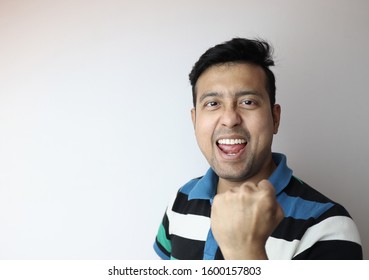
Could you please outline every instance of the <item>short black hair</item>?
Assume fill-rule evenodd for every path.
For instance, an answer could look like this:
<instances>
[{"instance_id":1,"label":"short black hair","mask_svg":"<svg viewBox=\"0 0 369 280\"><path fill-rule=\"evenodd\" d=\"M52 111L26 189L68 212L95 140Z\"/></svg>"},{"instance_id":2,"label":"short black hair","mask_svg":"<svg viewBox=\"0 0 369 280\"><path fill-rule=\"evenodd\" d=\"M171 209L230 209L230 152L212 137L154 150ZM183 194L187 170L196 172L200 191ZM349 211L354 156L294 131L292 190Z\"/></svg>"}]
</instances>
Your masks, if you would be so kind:
<instances>
[{"instance_id":1,"label":"short black hair","mask_svg":"<svg viewBox=\"0 0 369 280\"><path fill-rule=\"evenodd\" d=\"M275 103L275 96L276 90L275 81L275 77L273 73L269 68L270 66L274 66L273 56L273 47L267 42L265 40L257 39L233 38L232 40L219 44L207 50L198 60L193 67L189 77L192 88L193 102L194 107L196 107L196 84L198 79L204 71L212 66L230 63L250 63L262 67L266 75L266 82L267 80L266 88L269 95L270 103L272 107Z\"/></svg>"}]
</instances>

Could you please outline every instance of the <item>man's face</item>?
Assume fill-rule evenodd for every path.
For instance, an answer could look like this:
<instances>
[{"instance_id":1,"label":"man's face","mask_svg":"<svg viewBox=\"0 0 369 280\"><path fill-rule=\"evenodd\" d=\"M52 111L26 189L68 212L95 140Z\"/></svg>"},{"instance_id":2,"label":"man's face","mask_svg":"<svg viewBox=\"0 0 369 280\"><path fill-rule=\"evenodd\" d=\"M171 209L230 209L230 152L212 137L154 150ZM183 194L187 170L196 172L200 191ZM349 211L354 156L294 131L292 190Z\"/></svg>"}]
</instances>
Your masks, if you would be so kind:
<instances>
[{"instance_id":1,"label":"man's face","mask_svg":"<svg viewBox=\"0 0 369 280\"><path fill-rule=\"evenodd\" d=\"M269 97L266 88L266 77L262 68L253 64L241 63L232 63L234 64L216 65L206 70L199 78L196 84L197 99L196 108L191 111L197 141L200 148L210 165L220 178L232 181L242 181L260 176L271 164L271 149L273 134L277 133L280 117L280 108L278 104L271 109Z\"/></svg>"}]
</instances>

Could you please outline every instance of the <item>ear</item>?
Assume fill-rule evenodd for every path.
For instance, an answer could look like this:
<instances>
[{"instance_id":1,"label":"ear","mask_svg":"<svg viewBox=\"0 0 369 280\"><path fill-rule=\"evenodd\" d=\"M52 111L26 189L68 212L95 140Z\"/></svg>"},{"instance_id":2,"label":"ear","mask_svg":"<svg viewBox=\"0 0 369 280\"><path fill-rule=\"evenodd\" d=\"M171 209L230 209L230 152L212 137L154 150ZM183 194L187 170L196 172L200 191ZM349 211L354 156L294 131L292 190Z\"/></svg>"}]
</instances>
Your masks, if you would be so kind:
<instances>
[{"instance_id":1,"label":"ear","mask_svg":"<svg viewBox=\"0 0 369 280\"><path fill-rule=\"evenodd\" d=\"M274 126L274 134L277 134L280 122L281 112L281 106L279 104L275 104L272 109L273 118Z\"/></svg>"},{"instance_id":2,"label":"ear","mask_svg":"<svg viewBox=\"0 0 369 280\"><path fill-rule=\"evenodd\" d=\"M191 110L191 116L194 129L195 128L196 120L196 110L197 109L193 108Z\"/></svg>"}]
</instances>

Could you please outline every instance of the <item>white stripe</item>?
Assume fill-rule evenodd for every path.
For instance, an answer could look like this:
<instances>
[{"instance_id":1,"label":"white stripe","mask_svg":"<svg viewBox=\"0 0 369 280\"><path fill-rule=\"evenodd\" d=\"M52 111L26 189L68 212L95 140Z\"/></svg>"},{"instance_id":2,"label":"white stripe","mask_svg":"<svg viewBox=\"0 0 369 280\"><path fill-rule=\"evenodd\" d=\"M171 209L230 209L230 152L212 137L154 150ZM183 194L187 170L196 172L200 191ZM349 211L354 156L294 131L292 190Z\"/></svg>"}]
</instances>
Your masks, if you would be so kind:
<instances>
[{"instance_id":1,"label":"white stripe","mask_svg":"<svg viewBox=\"0 0 369 280\"><path fill-rule=\"evenodd\" d=\"M287 241L283 239L273 238L275 237L269 237L266 244L266 252L269 260L291 260L294 256L300 242L299 240Z\"/></svg>"},{"instance_id":2,"label":"white stripe","mask_svg":"<svg viewBox=\"0 0 369 280\"><path fill-rule=\"evenodd\" d=\"M328 218L308 229L303 236L301 240L288 241L271 237L267 240L266 249L269 259L290 259L309 248L319 241L336 240L343 240L357 243L361 245L361 242L358 230L354 222L351 218L343 216L333 216L335 217Z\"/></svg>"},{"instance_id":3,"label":"white stripe","mask_svg":"<svg viewBox=\"0 0 369 280\"><path fill-rule=\"evenodd\" d=\"M202 216L187 214L188 215L180 214L176 213L172 211L168 214L169 221L170 219L169 233L172 234L189 239L202 241L206 241L207 237L210 227L210 218Z\"/></svg>"},{"instance_id":4,"label":"white stripe","mask_svg":"<svg viewBox=\"0 0 369 280\"><path fill-rule=\"evenodd\" d=\"M174 201L168 205L170 205L167 210L167 214L169 221L169 234L172 234L189 239L202 241L206 241L207 237L210 227L210 218L203 216L196 215L190 214L180 214L172 211L172 206Z\"/></svg>"}]
</instances>

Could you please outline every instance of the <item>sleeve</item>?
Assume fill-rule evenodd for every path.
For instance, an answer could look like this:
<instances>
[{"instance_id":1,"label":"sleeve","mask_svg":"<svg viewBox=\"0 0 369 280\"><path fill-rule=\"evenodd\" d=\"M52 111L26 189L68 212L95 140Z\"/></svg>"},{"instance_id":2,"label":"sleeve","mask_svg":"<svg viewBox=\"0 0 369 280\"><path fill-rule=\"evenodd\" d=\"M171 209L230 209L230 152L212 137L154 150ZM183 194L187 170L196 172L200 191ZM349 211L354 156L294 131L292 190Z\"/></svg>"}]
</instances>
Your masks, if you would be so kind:
<instances>
[{"instance_id":1,"label":"sleeve","mask_svg":"<svg viewBox=\"0 0 369 280\"><path fill-rule=\"evenodd\" d=\"M165 260L169 260L171 255L171 239L169 233L169 220L167 214L167 212L165 212L164 216L158 230L155 240L154 245L154 249L160 258Z\"/></svg>"},{"instance_id":2,"label":"sleeve","mask_svg":"<svg viewBox=\"0 0 369 280\"><path fill-rule=\"evenodd\" d=\"M353 220L345 209L339 205L335 205L332 209L319 218L319 222L314 225L306 232L301 241L305 246L293 259L300 260L363 260L363 255L361 241L357 227Z\"/></svg>"}]
</instances>

